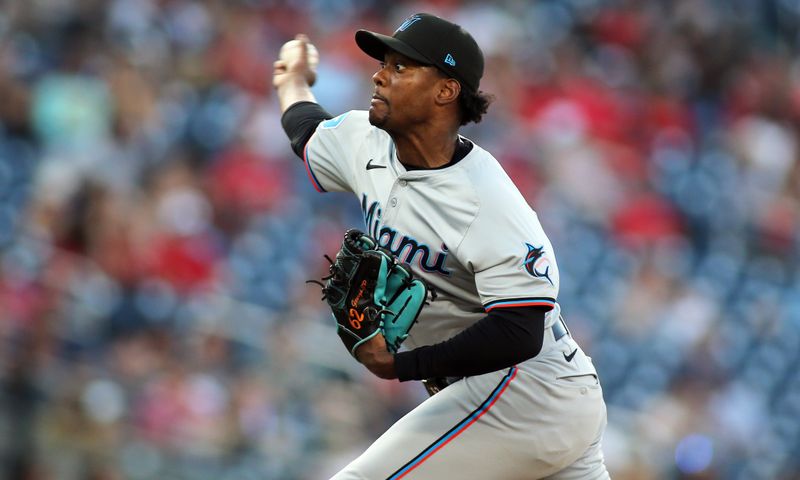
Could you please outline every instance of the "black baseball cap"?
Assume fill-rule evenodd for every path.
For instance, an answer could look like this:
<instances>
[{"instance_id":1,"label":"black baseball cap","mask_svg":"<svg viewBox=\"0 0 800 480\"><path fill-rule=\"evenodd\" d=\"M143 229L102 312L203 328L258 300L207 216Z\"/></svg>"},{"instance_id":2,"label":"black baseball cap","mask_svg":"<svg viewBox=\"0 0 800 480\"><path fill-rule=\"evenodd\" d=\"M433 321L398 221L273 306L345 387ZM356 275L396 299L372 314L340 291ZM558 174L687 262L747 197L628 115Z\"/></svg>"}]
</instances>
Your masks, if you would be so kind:
<instances>
[{"instance_id":1,"label":"black baseball cap","mask_svg":"<svg viewBox=\"0 0 800 480\"><path fill-rule=\"evenodd\" d=\"M474 92L477 92L484 67L484 58L481 50L471 35L460 26L434 15L423 13L418 13L408 17L391 36L381 34L365 30L358 30L355 35L356 44L368 55L383 62L386 50L392 50L423 64L435 66L448 75L460 81L462 85Z\"/></svg>"}]
</instances>

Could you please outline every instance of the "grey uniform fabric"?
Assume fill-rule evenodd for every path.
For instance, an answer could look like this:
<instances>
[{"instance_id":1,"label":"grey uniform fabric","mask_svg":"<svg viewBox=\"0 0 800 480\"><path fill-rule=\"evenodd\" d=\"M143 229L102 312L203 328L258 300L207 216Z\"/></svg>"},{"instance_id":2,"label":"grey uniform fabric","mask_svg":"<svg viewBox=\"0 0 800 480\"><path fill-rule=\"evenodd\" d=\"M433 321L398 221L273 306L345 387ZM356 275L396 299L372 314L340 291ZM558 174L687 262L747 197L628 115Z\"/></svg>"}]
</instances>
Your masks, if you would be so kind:
<instances>
[{"instance_id":1,"label":"grey uniform fabric","mask_svg":"<svg viewBox=\"0 0 800 480\"><path fill-rule=\"evenodd\" d=\"M569 334L555 340L552 327L560 320L558 268L553 248L533 211L494 157L477 145L460 161L443 169L407 171L398 159L389 134L369 124L366 111L352 111L320 123L303 150L308 177L318 190L352 192L360 201L367 231L437 289L440 297L424 310L405 345L410 348L438 343L456 335L495 309L535 306L545 308L545 339L538 355L515 366L457 381L421 404L395 424L368 449L333 478L340 479L410 478L415 479L468 478L484 479L607 478L600 442L607 418L602 392L593 364Z\"/></svg>"}]
</instances>

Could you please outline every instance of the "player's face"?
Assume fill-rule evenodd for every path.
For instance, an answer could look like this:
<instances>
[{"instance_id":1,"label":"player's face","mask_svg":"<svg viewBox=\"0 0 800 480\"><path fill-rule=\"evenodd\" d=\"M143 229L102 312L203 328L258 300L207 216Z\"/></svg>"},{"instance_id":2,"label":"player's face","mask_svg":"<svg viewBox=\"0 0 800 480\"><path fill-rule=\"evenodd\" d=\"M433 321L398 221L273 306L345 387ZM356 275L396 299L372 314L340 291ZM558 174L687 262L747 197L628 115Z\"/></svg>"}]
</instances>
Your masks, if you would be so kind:
<instances>
[{"instance_id":1,"label":"player's face","mask_svg":"<svg viewBox=\"0 0 800 480\"><path fill-rule=\"evenodd\" d=\"M369 120L371 124L389 132L401 132L415 125L424 124L430 117L430 112L433 105L433 92L435 92L435 82L441 77L435 67L420 64L398 53L388 51L379 69L372 77L375 87L369 110Z\"/></svg>"}]
</instances>

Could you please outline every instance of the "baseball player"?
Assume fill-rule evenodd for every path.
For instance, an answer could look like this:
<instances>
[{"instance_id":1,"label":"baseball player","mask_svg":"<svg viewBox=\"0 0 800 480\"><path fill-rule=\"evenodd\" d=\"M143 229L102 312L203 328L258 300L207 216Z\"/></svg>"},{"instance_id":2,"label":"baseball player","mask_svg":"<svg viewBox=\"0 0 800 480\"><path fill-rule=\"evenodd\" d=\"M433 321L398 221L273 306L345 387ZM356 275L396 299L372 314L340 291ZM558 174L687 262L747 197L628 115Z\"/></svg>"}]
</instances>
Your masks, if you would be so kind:
<instances>
[{"instance_id":1,"label":"baseball player","mask_svg":"<svg viewBox=\"0 0 800 480\"><path fill-rule=\"evenodd\" d=\"M374 87L368 111L350 111L334 117L317 104L309 86L315 81L316 51L303 34L283 46L273 72L285 129L315 188L322 192L339 191L355 193L361 205L368 234L408 264L438 292L438 299L423 309L401 352L390 354L380 334L358 347L354 356L374 374L384 379L423 380L432 396L392 426L362 454L332 478L337 479L456 479L507 480L608 478L600 443L606 422L606 411L596 369L567 330L557 302L559 273L553 249L535 214L493 155L458 133L460 125L480 121L492 99L478 89L484 66L482 52L470 34L456 24L422 12L408 17L391 36L359 29L354 39L363 52L381 62L373 78Z\"/></svg>"}]
</instances>

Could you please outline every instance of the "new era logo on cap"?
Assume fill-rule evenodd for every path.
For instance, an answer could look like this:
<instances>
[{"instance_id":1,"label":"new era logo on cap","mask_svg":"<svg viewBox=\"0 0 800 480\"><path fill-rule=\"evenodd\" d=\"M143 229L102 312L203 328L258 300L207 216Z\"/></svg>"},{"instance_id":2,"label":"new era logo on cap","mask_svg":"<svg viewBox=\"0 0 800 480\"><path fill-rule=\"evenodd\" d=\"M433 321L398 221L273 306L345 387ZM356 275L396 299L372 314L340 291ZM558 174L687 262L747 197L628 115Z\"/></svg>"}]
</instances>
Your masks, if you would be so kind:
<instances>
[{"instance_id":1,"label":"new era logo on cap","mask_svg":"<svg viewBox=\"0 0 800 480\"><path fill-rule=\"evenodd\" d=\"M453 58L451 54L448 53L445 58L444 61L445 63L449 65L454 66L456 65L455 59Z\"/></svg>"}]
</instances>

